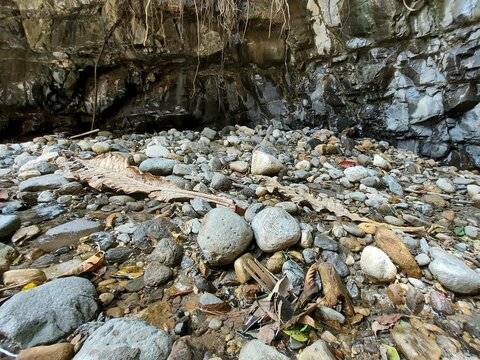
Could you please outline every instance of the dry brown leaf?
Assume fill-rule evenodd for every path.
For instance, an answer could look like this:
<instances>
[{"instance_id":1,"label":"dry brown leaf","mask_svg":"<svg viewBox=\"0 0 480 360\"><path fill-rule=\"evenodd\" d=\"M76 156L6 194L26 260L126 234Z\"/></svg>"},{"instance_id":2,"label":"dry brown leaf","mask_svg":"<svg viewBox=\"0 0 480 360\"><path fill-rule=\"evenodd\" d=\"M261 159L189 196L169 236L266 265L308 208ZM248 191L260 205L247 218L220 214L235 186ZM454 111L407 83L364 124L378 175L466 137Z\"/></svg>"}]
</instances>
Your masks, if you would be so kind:
<instances>
[{"instance_id":1,"label":"dry brown leaf","mask_svg":"<svg viewBox=\"0 0 480 360\"><path fill-rule=\"evenodd\" d=\"M190 286L184 285L180 283L176 283L166 290L166 292L170 297L183 296L187 295L193 292L193 288Z\"/></svg>"},{"instance_id":2,"label":"dry brown leaf","mask_svg":"<svg viewBox=\"0 0 480 360\"><path fill-rule=\"evenodd\" d=\"M0 201L4 201L8 200L8 191L5 189L1 189L0 192Z\"/></svg>"},{"instance_id":3,"label":"dry brown leaf","mask_svg":"<svg viewBox=\"0 0 480 360\"><path fill-rule=\"evenodd\" d=\"M298 323L301 324L307 325L311 326L311 327L316 329L317 327L317 325L314 319L309 315L303 315L303 316L299 318Z\"/></svg>"},{"instance_id":4,"label":"dry brown leaf","mask_svg":"<svg viewBox=\"0 0 480 360\"><path fill-rule=\"evenodd\" d=\"M5 286L0 290L2 291L7 290L13 288L22 287L30 283L34 283L38 285L42 284L47 281L47 277L43 271L39 269L18 269L14 270L9 270L3 274L3 282Z\"/></svg>"},{"instance_id":5,"label":"dry brown leaf","mask_svg":"<svg viewBox=\"0 0 480 360\"><path fill-rule=\"evenodd\" d=\"M167 202L173 200L180 200L200 198L213 203L230 208L236 211L240 211L232 199L226 199L219 196L181 189L171 182L162 177L140 172L137 167L131 165L133 161L131 156L126 156L119 153L111 153L88 160L78 160L74 163L67 163L63 166L67 177L78 179L86 182L92 187L100 191L105 188L122 191L128 194L135 193L142 193L149 194L150 198Z\"/></svg>"},{"instance_id":6,"label":"dry brown leaf","mask_svg":"<svg viewBox=\"0 0 480 360\"><path fill-rule=\"evenodd\" d=\"M86 260L69 270L60 275L59 278L62 277L78 275L87 272L91 272L101 267L102 267L105 257L104 252L100 251L95 254Z\"/></svg>"},{"instance_id":7,"label":"dry brown leaf","mask_svg":"<svg viewBox=\"0 0 480 360\"><path fill-rule=\"evenodd\" d=\"M199 270L201 274L205 277L207 277L209 276L211 271L208 266L206 262L202 260L199 263Z\"/></svg>"},{"instance_id":8,"label":"dry brown leaf","mask_svg":"<svg viewBox=\"0 0 480 360\"><path fill-rule=\"evenodd\" d=\"M391 314L387 314L375 317L373 320L378 322L379 324L387 326L393 325L403 317L406 315L398 313L397 313L393 313Z\"/></svg>"},{"instance_id":9,"label":"dry brown leaf","mask_svg":"<svg viewBox=\"0 0 480 360\"><path fill-rule=\"evenodd\" d=\"M393 229L397 229L407 232L425 231L425 227L407 227L397 226L389 224L379 223L367 218L362 217L357 214L352 213L347 209L338 201L331 197L319 198L316 197L310 193L308 188L304 185L295 184L288 186L284 186L278 183L277 178L268 178L264 181L264 185L270 193L277 191L289 198L292 202L299 203L305 201L309 203L316 212L320 212L326 210L333 213L338 217L346 217L353 221L370 223L379 226L385 226Z\"/></svg>"},{"instance_id":10,"label":"dry brown leaf","mask_svg":"<svg viewBox=\"0 0 480 360\"><path fill-rule=\"evenodd\" d=\"M302 293L300 297L301 303L303 304L310 300L312 298L318 293L319 289L315 280L316 276L318 276L318 272L317 271L318 265L316 264L312 264L308 270L305 277L304 288Z\"/></svg>"},{"instance_id":11,"label":"dry brown leaf","mask_svg":"<svg viewBox=\"0 0 480 360\"><path fill-rule=\"evenodd\" d=\"M228 312L232 309L231 308L229 304L225 302L213 304L205 305L201 305L200 304L199 309L205 312L212 314L219 314Z\"/></svg>"},{"instance_id":12,"label":"dry brown leaf","mask_svg":"<svg viewBox=\"0 0 480 360\"><path fill-rule=\"evenodd\" d=\"M297 315L294 316L282 326L282 329L286 329L290 328L300 321L300 319L314 311L319 305L318 301L317 303L312 303L307 306L302 312Z\"/></svg>"},{"instance_id":13,"label":"dry brown leaf","mask_svg":"<svg viewBox=\"0 0 480 360\"><path fill-rule=\"evenodd\" d=\"M32 226L25 227L18 230L12 237L12 241L13 243L17 243L21 241L24 241L29 240L33 238L41 233L41 229L36 225L30 225Z\"/></svg>"},{"instance_id":14,"label":"dry brown leaf","mask_svg":"<svg viewBox=\"0 0 480 360\"><path fill-rule=\"evenodd\" d=\"M283 276L280 280L277 281L271 292L267 298L269 300L271 300L274 295L277 294L281 296L285 297L289 296L293 288L287 276Z\"/></svg>"},{"instance_id":15,"label":"dry brown leaf","mask_svg":"<svg viewBox=\"0 0 480 360\"><path fill-rule=\"evenodd\" d=\"M381 325L379 322L375 321L374 321L371 326L373 332L376 337L379 331L382 331L390 329L392 326L393 325L387 326Z\"/></svg>"},{"instance_id":16,"label":"dry brown leaf","mask_svg":"<svg viewBox=\"0 0 480 360\"><path fill-rule=\"evenodd\" d=\"M121 214L119 213L113 213L109 215L108 216L105 220L105 227L108 228L113 228L115 221Z\"/></svg>"},{"instance_id":17,"label":"dry brown leaf","mask_svg":"<svg viewBox=\"0 0 480 360\"><path fill-rule=\"evenodd\" d=\"M260 328L259 333L258 331L257 339L268 345L272 345L271 344L275 338L278 333L278 323L271 323L273 324L268 324Z\"/></svg>"}]
</instances>

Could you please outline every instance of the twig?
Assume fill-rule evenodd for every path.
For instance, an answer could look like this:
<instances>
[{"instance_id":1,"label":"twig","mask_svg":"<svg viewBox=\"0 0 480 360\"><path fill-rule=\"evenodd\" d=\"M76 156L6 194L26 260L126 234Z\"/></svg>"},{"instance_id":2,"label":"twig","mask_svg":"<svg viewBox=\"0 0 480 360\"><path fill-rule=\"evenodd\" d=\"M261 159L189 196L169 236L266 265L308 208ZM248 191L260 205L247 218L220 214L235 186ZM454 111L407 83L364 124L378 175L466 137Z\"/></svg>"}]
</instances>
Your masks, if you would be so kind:
<instances>
[{"instance_id":1,"label":"twig","mask_svg":"<svg viewBox=\"0 0 480 360\"><path fill-rule=\"evenodd\" d=\"M92 130L79 134L75 135L70 137L70 139L74 139L89 135L94 133L99 132L100 129L94 129L96 130Z\"/></svg>"}]
</instances>

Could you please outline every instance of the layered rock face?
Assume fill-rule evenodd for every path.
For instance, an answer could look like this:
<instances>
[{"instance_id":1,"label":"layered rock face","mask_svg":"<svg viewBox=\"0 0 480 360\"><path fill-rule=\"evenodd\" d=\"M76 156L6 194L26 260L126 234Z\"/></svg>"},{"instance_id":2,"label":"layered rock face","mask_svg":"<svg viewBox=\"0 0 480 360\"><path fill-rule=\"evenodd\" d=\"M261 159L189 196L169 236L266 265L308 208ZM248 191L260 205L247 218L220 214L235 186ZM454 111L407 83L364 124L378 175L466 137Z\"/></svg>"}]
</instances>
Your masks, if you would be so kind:
<instances>
[{"instance_id":1,"label":"layered rock face","mask_svg":"<svg viewBox=\"0 0 480 360\"><path fill-rule=\"evenodd\" d=\"M453 162L465 160L463 151L450 151L454 149L466 151L477 160L480 154L480 88L478 84L480 73L480 2L473 0L460 0L406 1L406 5L416 11L411 11L399 0L345 1L310 0L307 5L314 15L315 44L323 62L315 64L309 72L310 84L316 84L309 91L313 112L318 116L323 116L340 128L360 123L366 133L371 132L380 137L388 135L401 139L400 146L417 151L423 155L437 159L449 156Z\"/></svg>"},{"instance_id":2,"label":"layered rock face","mask_svg":"<svg viewBox=\"0 0 480 360\"><path fill-rule=\"evenodd\" d=\"M0 6L0 129L2 137L54 129L58 130L86 128L90 125L97 91L96 121L104 128L148 130L170 127L222 126L235 123L270 123L273 119L291 127L322 125L338 130L355 125L367 135L400 139L400 145L436 159L445 158L471 167L480 156L480 92L478 81L480 74L480 0L405 0L362 0L220 1L169 0L156 1L97 0L47 1L6 0ZM98 62L96 87L93 71Z\"/></svg>"}]
</instances>

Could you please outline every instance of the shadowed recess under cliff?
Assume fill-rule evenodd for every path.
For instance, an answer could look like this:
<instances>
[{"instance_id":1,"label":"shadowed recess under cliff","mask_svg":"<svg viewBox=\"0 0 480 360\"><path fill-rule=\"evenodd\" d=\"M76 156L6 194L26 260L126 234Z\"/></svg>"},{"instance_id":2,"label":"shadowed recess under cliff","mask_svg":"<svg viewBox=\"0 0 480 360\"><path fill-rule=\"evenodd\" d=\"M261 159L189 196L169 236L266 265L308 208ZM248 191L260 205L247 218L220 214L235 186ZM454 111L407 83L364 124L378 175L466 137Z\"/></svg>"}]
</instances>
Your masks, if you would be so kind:
<instances>
[{"instance_id":1,"label":"shadowed recess under cliff","mask_svg":"<svg viewBox=\"0 0 480 360\"><path fill-rule=\"evenodd\" d=\"M0 6L0 137L57 130L82 131L90 127L97 92L96 122L100 128L130 131L152 131L173 126L178 128L219 127L230 124L266 124L275 120L289 127L323 126L340 131L354 125L366 135L394 139L401 146L429 157L468 167L480 158L480 21L480 0L405 0L344 0L178 1L140 1L108 0L42 1L6 0ZM98 63L96 87L94 71Z\"/></svg>"}]
</instances>

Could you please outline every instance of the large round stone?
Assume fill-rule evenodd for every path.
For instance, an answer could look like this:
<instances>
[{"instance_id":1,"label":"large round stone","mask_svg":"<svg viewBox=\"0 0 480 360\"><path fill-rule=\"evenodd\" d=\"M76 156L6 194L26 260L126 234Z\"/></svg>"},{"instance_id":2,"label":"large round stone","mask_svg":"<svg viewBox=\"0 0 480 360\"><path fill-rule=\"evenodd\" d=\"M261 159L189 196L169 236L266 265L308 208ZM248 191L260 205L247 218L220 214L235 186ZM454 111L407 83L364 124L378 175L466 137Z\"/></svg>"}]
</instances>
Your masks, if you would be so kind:
<instances>
[{"instance_id":1,"label":"large round stone","mask_svg":"<svg viewBox=\"0 0 480 360\"><path fill-rule=\"evenodd\" d=\"M0 307L0 332L20 348L26 348L39 345L51 344L68 336L79 326L91 320L95 315L97 311L96 293L95 288L88 280L77 277L58 279L24 292L17 293Z\"/></svg>"},{"instance_id":2,"label":"large round stone","mask_svg":"<svg viewBox=\"0 0 480 360\"><path fill-rule=\"evenodd\" d=\"M480 293L480 274L476 272L465 264L461 259L443 252L439 252L437 253L433 253L435 258L429 265L429 270L438 281L446 288L460 294L476 294Z\"/></svg>"},{"instance_id":3,"label":"large round stone","mask_svg":"<svg viewBox=\"0 0 480 360\"><path fill-rule=\"evenodd\" d=\"M212 265L220 266L230 264L247 249L253 237L253 233L250 227L243 218L227 208L216 208L209 211L203 220L198 236L198 242L201 249L208 262Z\"/></svg>"},{"instance_id":4,"label":"large round stone","mask_svg":"<svg viewBox=\"0 0 480 360\"><path fill-rule=\"evenodd\" d=\"M252 226L257 244L263 252L274 252L285 249L296 244L299 240L301 235L301 230L297 220L282 208L272 207L268 207L256 215L252 222Z\"/></svg>"}]
</instances>

